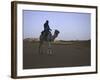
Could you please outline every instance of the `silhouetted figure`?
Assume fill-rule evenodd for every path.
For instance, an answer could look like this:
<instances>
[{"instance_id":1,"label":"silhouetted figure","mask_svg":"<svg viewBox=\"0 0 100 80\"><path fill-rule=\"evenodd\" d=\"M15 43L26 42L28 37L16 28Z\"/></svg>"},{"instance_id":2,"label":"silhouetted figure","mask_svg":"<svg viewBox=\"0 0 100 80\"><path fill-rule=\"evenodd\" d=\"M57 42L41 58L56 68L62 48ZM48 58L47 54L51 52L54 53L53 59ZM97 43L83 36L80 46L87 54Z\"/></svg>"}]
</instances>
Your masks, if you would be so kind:
<instances>
[{"instance_id":1,"label":"silhouetted figure","mask_svg":"<svg viewBox=\"0 0 100 80\"><path fill-rule=\"evenodd\" d=\"M39 51L39 53L44 53L43 51L44 49L43 50L43 45L46 41L47 47L49 49L45 50L47 52L45 53L51 54L52 54L51 44L51 40L52 41L56 40L54 39L57 38L59 33L61 33L57 30L55 30L54 35L52 35L51 30L49 26L49 21L47 19L46 22L44 24L44 29L41 33L40 38Z\"/></svg>"},{"instance_id":2,"label":"silhouetted figure","mask_svg":"<svg viewBox=\"0 0 100 80\"><path fill-rule=\"evenodd\" d=\"M43 33L45 37L49 34L51 30L49 26L49 21L47 19L46 22L44 24L44 31L42 31L42 35Z\"/></svg>"},{"instance_id":3,"label":"silhouetted figure","mask_svg":"<svg viewBox=\"0 0 100 80\"><path fill-rule=\"evenodd\" d=\"M47 19L46 22L44 24L44 31L51 31L50 27L49 26L49 21Z\"/></svg>"}]
</instances>

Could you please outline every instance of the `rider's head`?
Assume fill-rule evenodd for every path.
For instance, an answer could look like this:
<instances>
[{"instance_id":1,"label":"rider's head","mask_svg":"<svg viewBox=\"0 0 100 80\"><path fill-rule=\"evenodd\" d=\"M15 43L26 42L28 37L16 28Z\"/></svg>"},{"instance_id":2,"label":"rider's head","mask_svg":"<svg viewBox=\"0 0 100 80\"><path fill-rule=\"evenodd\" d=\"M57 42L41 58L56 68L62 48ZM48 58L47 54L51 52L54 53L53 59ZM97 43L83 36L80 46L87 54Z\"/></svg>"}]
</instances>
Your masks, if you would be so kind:
<instances>
[{"instance_id":1,"label":"rider's head","mask_svg":"<svg viewBox=\"0 0 100 80\"><path fill-rule=\"evenodd\" d=\"M47 21L46 19L46 23L49 23L48 19Z\"/></svg>"}]
</instances>

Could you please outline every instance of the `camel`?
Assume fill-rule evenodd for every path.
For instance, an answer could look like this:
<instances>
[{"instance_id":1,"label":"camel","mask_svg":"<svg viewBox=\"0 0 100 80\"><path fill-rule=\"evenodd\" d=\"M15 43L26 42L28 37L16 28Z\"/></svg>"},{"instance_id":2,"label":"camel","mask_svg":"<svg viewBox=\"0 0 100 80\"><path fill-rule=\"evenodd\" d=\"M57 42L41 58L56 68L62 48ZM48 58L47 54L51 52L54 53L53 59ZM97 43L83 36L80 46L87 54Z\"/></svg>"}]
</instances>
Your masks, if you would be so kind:
<instances>
[{"instance_id":1,"label":"camel","mask_svg":"<svg viewBox=\"0 0 100 80\"><path fill-rule=\"evenodd\" d=\"M52 54L53 52L52 53L51 42L52 42L57 38L59 33L61 33L57 30L56 29L53 35L52 35L50 31L49 31L47 36L43 36L46 34L44 33L46 32L42 31L39 39L40 39L39 47L39 51L40 55L42 53ZM43 48L43 45L46 46L47 49ZM45 52L44 53L44 51L45 51Z\"/></svg>"}]
</instances>

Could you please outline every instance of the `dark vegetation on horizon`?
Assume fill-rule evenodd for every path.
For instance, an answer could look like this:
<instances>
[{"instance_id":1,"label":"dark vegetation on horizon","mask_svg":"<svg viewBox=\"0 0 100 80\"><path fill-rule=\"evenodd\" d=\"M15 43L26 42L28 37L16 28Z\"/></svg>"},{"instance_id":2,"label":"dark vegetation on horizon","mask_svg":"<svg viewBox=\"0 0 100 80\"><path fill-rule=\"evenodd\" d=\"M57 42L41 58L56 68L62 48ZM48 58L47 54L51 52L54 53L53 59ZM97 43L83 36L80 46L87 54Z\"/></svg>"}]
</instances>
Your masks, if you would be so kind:
<instances>
[{"instance_id":1,"label":"dark vegetation on horizon","mask_svg":"<svg viewBox=\"0 0 100 80\"><path fill-rule=\"evenodd\" d=\"M76 42L85 41L92 41L90 40L56 40L53 42L75 42L78 41ZM35 42L39 42L39 38L25 38L23 41Z\"/></svg>"},{"instance_id":2,"label":"dark vegetation on horizon","mask_svg":"<svg viewBox=\"0 0 100 80\"><path fill-rule=\"evenodd\" d=\"M50 43L53 45L62 45L75 44L83 44L81 43L85 44L83 43L88 44L89 43L90 45L91 41L92 40L65 40L67 41L63 40L54 40L56 41ZM39 39L37 38L27 38L23 40L24 42L31 43L39 43Z\"/></svg>"}]
</instances>

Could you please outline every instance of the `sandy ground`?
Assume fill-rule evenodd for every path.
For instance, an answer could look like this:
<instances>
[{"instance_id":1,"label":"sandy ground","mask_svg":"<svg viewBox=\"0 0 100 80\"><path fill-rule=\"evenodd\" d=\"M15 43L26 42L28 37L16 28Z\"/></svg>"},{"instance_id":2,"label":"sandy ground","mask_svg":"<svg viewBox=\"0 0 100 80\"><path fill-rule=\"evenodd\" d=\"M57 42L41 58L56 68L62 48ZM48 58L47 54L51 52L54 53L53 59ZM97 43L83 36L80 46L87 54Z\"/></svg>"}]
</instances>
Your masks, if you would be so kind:
<instances>
[{"instance_id":1,"label":"sandy ground","mask_svg":"<svg viewBox=\"0 0 100 80\"><path fill-rule=\"evenodd\" d=\"M83 41L71 42L67 42L63 44L59 43L53 44L52 45L53 54L52 55L46 54L40 54L38 53L38 49L39 43L37 42L32 42L24 41L23 46L23 69L27 69L40 68L45 68L60 67L68 67L83 66L87 66L92 64L90 64L91 62L91 56L90 58L91 54L90 45L90 41Z\"/></svg>"}]
</instances>

